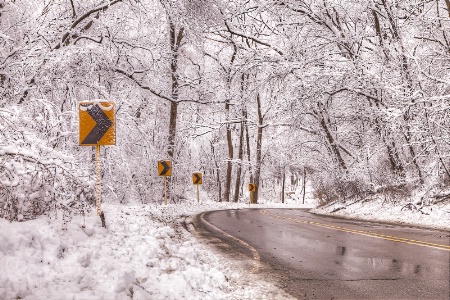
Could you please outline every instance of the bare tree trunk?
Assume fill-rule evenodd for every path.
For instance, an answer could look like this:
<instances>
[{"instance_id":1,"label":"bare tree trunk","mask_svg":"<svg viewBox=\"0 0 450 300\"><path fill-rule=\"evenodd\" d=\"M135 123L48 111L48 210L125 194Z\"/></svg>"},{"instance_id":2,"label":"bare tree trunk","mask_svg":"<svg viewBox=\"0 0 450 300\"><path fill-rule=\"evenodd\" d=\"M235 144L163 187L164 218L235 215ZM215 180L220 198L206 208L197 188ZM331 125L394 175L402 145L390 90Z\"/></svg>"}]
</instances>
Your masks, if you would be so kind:
<instances>
[{"instance_id":1,"label":"bare tree trunk","mask_svg":"<svg viewBox=\"0 0 450 300\"><path fill-rule=\"evenodd\" d=\"M263 124L264 118L261 109L261 104L260 95L258 92L257 97L258 119L258 132L257 136L256 155L256 159L255 174L254 183L255 183L257 187L255 193L254 192L255 202L253 203L258 203L258 199L260 187L260 177L262 158L262 142Z\"/></svg>"},{"instance_id":2,"label":"bare tree trunk","mask_svg":"<svg viewBox=\"0 0 450 300\"><path fill-rule=\"evenodd\" d=\"M383 5L388 19L391 26L391 28L394 38L398 43L400 50L401 62L402 60L401 70L407 84L406 93L411 94L413 90L413 84L412 73L410 67L409 61L406 52L405 47L400 34L399 29L394 16L386 0L382 0ZM411 129L410 123L412 116L408 108L403 115L403 118L405 122L405 127L406 132L403 134L407 144L407 147L411 156L414 165L418 173L420 182L422 185L424 182L422 172L417 160L415 150L413 146L413 135Z\"/></svg>"},{"instance_id":3,"label":"bare tree trunk","mask_svg":"<svg viewBox=\"0 0 450 300\"><path fill-rule=\"evenodd\" d=\"M445 0L445 2L446 4L449 17L450 17L450 0Z\"/></svg>"},{"instance_id":4,"label":"bare tree trunk","mask_svg":"<svg viewBox=\"0 0 450 300\"><path fill-rule=\"evenodd\" d=\"M321 126L324 131L329 144L342 169L347 172L347 167L343 159L339 149L337 146L335 141L326 123L324 118L321 118L320 123Z\"/></svg>"},{"instance_id":5,"label":"bare tree trunk","mask_svg":"<svg viewBox=\"0 0 450 300\"><path fill-rule=\"evenodd\" d=\"M281 201L284 205L285 201L285 171L283 167L282 183L281 197Z\"/></svg>"},{"instance_id":6,"label":"bare tree trunk","mask_svg":"<svg viewBox=\"0 0 450 300\"><path fill-rule=\"evenodd\" d=\"M217 162L215 154L215 150L213 142L210 142L211 150L215 165L216 171L216 183L218 187L218 198L219 202L222 202L222 193L221 188L222 188L221 184L220 175L220 170L218 162Z\"/></svg>"},{"instance_id":7,"label":"bare tree trunk","mask_svg":"<svg viewBox=\"0 0 450 300\"><path fill-rule=\"evenodd\" d=\"M178 64L179 50L182 40L184 36L184 27L181 27L177 32L175 24L168 13L169 30L169 34L171 51L171 67L170 65L171 73L171 95L173 100L170 104L169 130L168 137L168 143L167 154L172 161L174 158L175 150L176 134L177 130L178 102L177 102L179 95L179 87ZM173 201L172 182L172 178L168 177L168 183L167 196L169 201Z\"/></svg>"},{"instance_id":8,"label":"bare tree trunk","mask_svg":"<svg viewBox=\"0 0 450 300\"><path fill-rule=\"evenodd\" d=\"M445 42L445 44L447 47L447 51L450 52L450 40L448 36L448 32L446 31L445 30L441 20L444 19L440 17L439 0L436 0L436 8L438 19L439 26L442 30L442 35ZM450 0L445 0L447 7L448 15L450 18Z\"/></svg>"},{"instance_id":9,"label":"bare tree trunk","mask_svg":"<svg viewBox=\"0 0 450 300\"><path fill-rule=\"evenodd\" d=\"M379 135L383 142L386 147L391 169L396 175L403 177L405 176L404 168L399 156L397 147L393 141L388 141L385 133L384 135L381 123L377 116L374 121L375 122L374 127L374 131ZM375 106L380 110L380 104L376 101ZM372 107L372 100L368 99L371 107Z\"/></svg>"},{"instance_id":10,"label":"bare tree trunk","mask_svg":"<svg viewBox=\"0 0 450 300\"><path fill-rule=\"evenodd\" d=\"M228 158L226 178L224 194L224 201L229 202L230 200L230 195L232 176L232 161L234 157L233 149L232 133L231 126L229 121L226 126L226 132L228 151ZM228 90L232 89L231 88L231 83L232 79L231 74L231 69L235 59L236 58L237 48L235 44L233 44L233 52L230 63L230 68L228 72L227 78ZM231 99L227 96L225 107L228 122L230 119L230 103Z\"/></svg>"},{"instance_id":11,"label":"bare tree trunk","mask_svg":"<svg viewBox=\"0 0 450 300\"><path fill-rule=\"evenodd\" d=\"M246 141L246 145L247 157L249 169L249 175L250 183L254 183L254 179L251 164L251 157L250 140L249 135L247 118L248 118L247 112L245 108L243 108L243 113L245 121L245 125L246 135L245 137Z\"/></svg>"},{"instance_id":12,"label":"bare tree trunk","mask_svg":"<svg viewBox=\"0 0 450 300\"><path fill-rule=\"evenodd\" d=\"M336 142L328 127L326 119L325 120L324 110L321 103L318 103L319 109L318 116L320 125L322 128L325 134L325 136L327 140L333 154L338 161L339 164L342 169L346 172L347 172L347 167Z\"/></svg>"},{"instance_id":13,"label":"bare tree trunk","mask_svg":"<svg viewBox=\"0 0 450 300\"><path fill-rule=\"evenodd\" d=\"M173 100L178 100L179 94L178 65L179 48L184 35L184 27L181 27L176 33L176 27L171 18L169 17L170 40L171 52L172 56L171 63L171 95ZM168 138L168 155L172 160L174 156L175 146L176 131L177 121L177 116L178 102L172 101L170 105L169 135Z\"/></svg>"},{"instance_id":14,"label":"bare tree trunk","mask_svg":"<svg viewBox=\"0 0 450 300\"><path fill-rule=\"evenodd\" d=\"M170 159L173 159L174 157L175 144L176 132L177 112L178 104L174 102L171 102L170 109L169 129L168 142L168 147L167 152Z\"/></svg>"},{"instance_id":15,"label":"bare tree trunk","mask_svg":"<svg viewBox=\"0 0 450 300\"><path fill-rule=\"evenodd\" d=\"M238 202L239 196L240 195L239 191L241 182L242 167L244 136L244 115L242 112L242 116L243 120L242 120L240 125L239 142L238 155L238 159L240 162L237 166L236 178L235 183L234 202Z\"/></svg>"},{"instance_id":16,"label":"bare tree trunk","mask_svg":"<svg viewBox=\"0 0 450 300\"><path fill-rule=\"evenodd\" d=\"M429 135L434 146L435 152L438 156L439 161L443 167L448 177L450 178L450 172L443 159L443 157L441 153L439 145L437 143L435 137L434 139L434 134L430 127L429 116L429 115L426 111L425 113L425 117L427 128L428 133L429 131Z\"/></svg>"},{"instance_id":17,"label":"bare tree trunk","mask_svg":"<svg viewBox=\"0 0 450 300\"><path fill-rule=\"evenodd\" d=\"M240 123L239 141L238 156L239 163L237 166L234 197L234 202L238 202L239 197L240 193L241 178L242 172L243 148L244 144L244 124L246 116L245 115L245 106L243 102L242 104L241 113L241 117L242 119ZM243 94L245 82L245 74L241 74L241 97L243 97Z\"/></svg>"},{"instance_id":18,"label":"bare tree trunk","mask_svg":"<svg viewBox=\"0 0 450 300\"><path fill-rule=\"evenodd\" d=\"M231 129L231 125L228 123L226 126L226 132L228 151L228 157L227 168L225 185L224 194L224 201L229 202L230 200L230 195L232 171L232 162L234 154L233 152L232 133ZM230 105L228 100L225 106L225 107L225 108L227 112L227 115L229 115L229 111Z\"/></svg>"}]
</instances>

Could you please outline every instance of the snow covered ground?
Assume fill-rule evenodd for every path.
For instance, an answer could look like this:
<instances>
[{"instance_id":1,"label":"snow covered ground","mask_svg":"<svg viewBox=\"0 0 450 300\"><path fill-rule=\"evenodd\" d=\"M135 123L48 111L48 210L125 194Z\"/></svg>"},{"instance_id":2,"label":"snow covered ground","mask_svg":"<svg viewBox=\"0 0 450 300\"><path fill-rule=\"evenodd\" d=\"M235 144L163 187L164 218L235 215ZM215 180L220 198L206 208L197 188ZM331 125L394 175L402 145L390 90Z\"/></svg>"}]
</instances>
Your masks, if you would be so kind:
<instances>
[{"instance_id":1,"label":"snow covered ground","mask_svg":"<svg viewBox=\"0 0 450 300\"><path fill-rule=\"evenodd\" d=\"M61 217L42 217L35 220L23 222L9 222L0 218L0 299L172 299L290 299L292 298L273 284L264 280L237 262L233 262L199 242L194 236L183 228L181 222L184 218L204 211L231 208L249 208L248 204L219 203L211 202L200 204L193 202L175 205L119 205L107 204L102 206L106 216L107 229L102 228L94 209L87 217L77 216L64 225ZM403 208L409 202L389 203L376 199L369 202L356 202L341 210L343 204L333 204L311 210L316 213L377 221L384 221L445 229L450 230L450 205L437 205L423 208L419 211ZM315 201L308 196L306 206L289 199L287 204L258 204L250 207L312 207Z\"/></svg>"},{"instance_id":2,"label":"snow covered ground","mask_svg":"<svg viewBox=\"0 0 450 300\"><path fill-rule=\"evenodd\" d=\"M198 242L195 237L183 229L179 221L181 216L191 215L208 210L230 208L247 208L249 204L232 204L208 203L199 205L193 202L185 204L164 206L158 205L103 205L107 224L107 229L101 227L100 219L95 215L94 208L91 214L85 217L78 216L64 226L61 218L42 217L35 220L23 222L9 222L0 218L0 299L184 299L289 299L290 297L269 282L262 281L250 270L246 270ZM278 205L255 205L252 207L273 207Z\"/></svg>"},{"instance_id":3,"label":"snow covered ground","mask_svg":"<svg viewBox=\"0 0 450 300\"><path fill-rule=\"evenodd\" d=\"M450 230L450 204L446 203L440 203L429 206L420 207L412 203L417 202L412 199L406 199L396 202L388 202L381 197L366 201L348 202L344 204L340 203L333 203L310 211L317 214L339 216L345 218L387 222L406 225L420 226L437 229L446 230Z\"/></svg>"}]
</instances>

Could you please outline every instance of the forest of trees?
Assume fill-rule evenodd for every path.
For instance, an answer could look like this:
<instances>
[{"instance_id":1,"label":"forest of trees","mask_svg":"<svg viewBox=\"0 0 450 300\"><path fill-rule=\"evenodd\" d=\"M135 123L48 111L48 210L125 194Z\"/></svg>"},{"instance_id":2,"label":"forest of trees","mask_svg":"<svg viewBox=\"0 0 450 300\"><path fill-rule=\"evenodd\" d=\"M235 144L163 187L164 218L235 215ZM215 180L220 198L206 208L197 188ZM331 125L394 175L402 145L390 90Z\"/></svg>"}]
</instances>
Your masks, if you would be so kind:
<instances>
[{"instance_id":1,"label":"forest of trees","mask_svg":"<svg viewBox=\"0 0 450 300\"><path fill-rule=\"evenodd\" d=\"M204 172L203 188L214 201L239 201L251 181L258 186L257 198L275 201L283 181L297 181L305 176L311 182L316 197L323 203L382 194L393 200L420 192L427 204L450 199L450 0L126 0L0 0L0 217L15 219L29 218L58 207L68 211L93 202L95 149L78 146L78 101L100 98L116 102L116 146L101 147L103 196L105 202L160 202L162 198L162 179L156 175L156 161L171 158L175 171L169 182L171 203L183 202L192 190L191 172Z\"/></svg>"}]
</instances>

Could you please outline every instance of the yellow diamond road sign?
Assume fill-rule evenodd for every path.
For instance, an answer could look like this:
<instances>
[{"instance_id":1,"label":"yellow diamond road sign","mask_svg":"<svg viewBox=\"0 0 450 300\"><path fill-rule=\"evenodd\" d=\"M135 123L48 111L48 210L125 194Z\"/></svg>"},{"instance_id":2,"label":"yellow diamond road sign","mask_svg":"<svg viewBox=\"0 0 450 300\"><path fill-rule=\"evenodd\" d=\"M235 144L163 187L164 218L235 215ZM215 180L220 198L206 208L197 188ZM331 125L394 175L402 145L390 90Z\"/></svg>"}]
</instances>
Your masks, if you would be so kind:
<instances>
[{"instance_id":1,"label":"yellow diamond road sign","mask_svg":"<svg viewBox=\"0 0 450 300\"><path fill-rule=\"evenodd\" d=\"M196 185L202 184L202 173L196 172L197 173L193 173L192 176L193 184Z\"/></svg>"},{"instance_id":2,"label":"yellow diamond road sign","mask_svg":"<svg viewBox=\"0 0 450 300\"><path fill-rule=\"evenodd\" d=\"M79 109L79 146L85 146L110 145L115 145L115 119L114 102L103 100L95 100L91 101L83 101L79 102L78 111Z\"/></svg>"},{"instance_id":3,"label":"yellow diamond road sign","mask_svg":"<svg viewBox=\"0 0 450 300\"><path fill-rule=\"evenodd\" d=\"M169 160L161 160L159 161L158 162L158 175L161 176L172 176L172 162Z\"/></svg>"},{"instance_id":4,"label":"yellow diamond road sign","mask_svg":"<svg viewBox=\"0 0 450 300\"><path fill-rule=\"evenodd\" d=\"M256 190L256 184L252 183L251 182L248 186L248 190L251 192L255 192Z\"/></svg>"}]
</instances>

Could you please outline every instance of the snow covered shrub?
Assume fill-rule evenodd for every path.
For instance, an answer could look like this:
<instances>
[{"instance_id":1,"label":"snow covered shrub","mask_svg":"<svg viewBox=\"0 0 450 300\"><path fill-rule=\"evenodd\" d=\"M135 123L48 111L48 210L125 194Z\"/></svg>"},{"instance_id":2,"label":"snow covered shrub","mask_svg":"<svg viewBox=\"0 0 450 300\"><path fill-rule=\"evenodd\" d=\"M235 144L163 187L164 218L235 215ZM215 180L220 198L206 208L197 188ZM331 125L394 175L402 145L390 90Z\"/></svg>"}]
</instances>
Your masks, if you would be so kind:
<instances>
[{"instance_id":1,"label":"snow covered shrub","mask_svg":"<svg viewBox=\"0 0 450 300\"><path fill-rule=\"evenodd\" d=\"M89 178L88 174L80 162L76 162L72 156L65 154L63 150L57 150L58 139L66 135L61 129L63 120L56 116L54 109L46 103L37 101L18 107L0 108L0 217L10 220L21 220L34 218L49 211L59 209L64 211L66 216L75 210L84 211L85 206L93 202L93 183Z\"/></svg>"},{"instance_id":2,"label":"snow covered shrub","mask_svg":"<svg viewBox=\"0 0 450 300\"><path fill-rule=\"evenodd\" d=\"M372 193L377 194L383 196L386 201L391 202L395 202L406 198L410 196L414 188L416 188L417 183L417 179L406 174L402 171L395 171L393 170L390 162L386 159L381 159L376 162L371 174ZM409 173L413 174L415 172L411 171Z\"/></svg>"},{"instance_id":3,"label":"snow covered shrub","mask_svg":"<svg viewBox=\"0 0 450 300\"><path fill-rule=\"evenodd\" d=\"M371 187L369 182L365 181L363 176L359 176L350 174L346 174L339 176L339 174L332 174L324 175L321 173L316 173L311 179L314 191L314 197L319 199L321 205L324 205L328 203L337 201L344 202L350 199L354 200L366 198L371 192Z\"/></svg>"},{"instance_id":4,"label":"snow covered shrub","mask_svg":"<svg viewBox=\"0 0 450 300\"><path fill-rule=\"evenodd\" d=\"M336 186L333 180L328 177L322 176L318 173L313 173L310 180L312 184L313 190L313 197L319 200L319 206L325 205L332 202L339 200L338 194L336 190Z\"/></svg>"},{"instance_id":5,"label":"snow covered shrub","mask_svg":"<svg viewBox=\"0 0 450 300\"><path fill-rule=\"evenodd\" d=\"M411 184L401 183L397 185L393 184L385 186L379 186L375 191L375 193L383 196L386 202L395 203L400 202L411 197L413 191L416 187Z\"/></svg>"}]
</instances>

